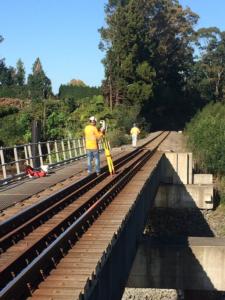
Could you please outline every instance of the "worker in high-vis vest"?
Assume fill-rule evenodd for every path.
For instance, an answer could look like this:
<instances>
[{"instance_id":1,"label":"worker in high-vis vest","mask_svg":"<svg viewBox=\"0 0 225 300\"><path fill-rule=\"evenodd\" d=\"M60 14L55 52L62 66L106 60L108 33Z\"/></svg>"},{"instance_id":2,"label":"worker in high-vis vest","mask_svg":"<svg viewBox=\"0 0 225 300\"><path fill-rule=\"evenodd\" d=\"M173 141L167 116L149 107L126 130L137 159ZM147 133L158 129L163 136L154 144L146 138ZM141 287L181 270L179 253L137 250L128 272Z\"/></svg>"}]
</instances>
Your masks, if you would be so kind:
<instances>
[{"instance_id":1,"label":"worker in high-vis vest","mask_svg":"<svg viewBox=\"0 0 225 300\"><path fill-rule=\"evenodd\" d=\"M89 118L89 124L85 127L84 131L85 139L85 145L87 154L88 168L88 174L92 174L92 160L95 159L95 166L97 175L101 174L100 173L100 163L99 150L98 143L99 139L103 136L103 132L99 131L96 127L97 119L93 116Z\"/></svg>"},{"instance_id":2,"label":"worker in high-vis vest","mask_svg":"<svg viewBox=\"0 0 225 300\"><path fill-rule=\"evenodd\" d=\"M130 133L132 137L132 146L135 147L136 147L137 143L137 138L140 133L140 129L137 127L135 123L134 122L132 129L131 127Z\"/></svg>"}]
</instances>

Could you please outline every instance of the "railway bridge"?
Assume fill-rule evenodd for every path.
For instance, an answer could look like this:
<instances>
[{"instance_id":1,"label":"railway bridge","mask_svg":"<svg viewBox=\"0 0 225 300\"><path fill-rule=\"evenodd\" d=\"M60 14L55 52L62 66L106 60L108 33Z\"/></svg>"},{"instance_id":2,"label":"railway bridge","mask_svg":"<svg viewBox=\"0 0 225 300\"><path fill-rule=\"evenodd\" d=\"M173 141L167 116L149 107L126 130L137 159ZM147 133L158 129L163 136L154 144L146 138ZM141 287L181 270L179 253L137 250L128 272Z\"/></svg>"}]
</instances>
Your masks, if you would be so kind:
<instances>
[{"instance_id":1,"label":"railway bridge","mask_svg":"<svg viewBox=\"0 0 225 300\"><path fill-rule=\"evenodd\" d=\"M102 167L100 175L92 174L87 176L83 171L83 161L80 160L56 171L48 177L24 182L1 190L0 198L2 202L2 208L0 228L0 299L66 299L85 299L112 300L121 299L125 286L141 288L173 288L187 290L225 290L224 281L224 241L220 239L213 243L211 234L198 243L193 239L166 239L146 236L146 224L151 208L177 209L182 208L209 209L213 207L213 189L210 175L199 175L194 177L192 173L192 155L188 154L159 151L161 146L170 137L170 132L158 132L153 134L135 149L126 148L121 151L113 151L116 174L110 177L106 165ZM217 272L212 272L213 265L212 258L218 256L216 263ZM189 268L180 268L184 262ZM210 242L212 246L208 252ZM193 271L196 276L191 276Z\"/></svg>"}]
</instances>

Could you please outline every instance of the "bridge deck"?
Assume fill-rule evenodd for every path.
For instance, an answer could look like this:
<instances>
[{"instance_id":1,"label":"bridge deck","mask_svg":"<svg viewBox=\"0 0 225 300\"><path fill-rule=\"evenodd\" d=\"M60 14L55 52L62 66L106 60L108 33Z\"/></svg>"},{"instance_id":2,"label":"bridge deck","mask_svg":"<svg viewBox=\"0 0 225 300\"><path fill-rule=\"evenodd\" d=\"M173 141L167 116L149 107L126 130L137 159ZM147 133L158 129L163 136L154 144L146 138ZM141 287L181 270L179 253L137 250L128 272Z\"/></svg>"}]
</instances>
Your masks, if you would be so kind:
<instances>
[{"instance_id":1,"label":"bridge deck","mask_svg":"<svg viewBox=\"0 0 225 300\"><path fill-rule=\"evenodd\" d=\"M58 264L56 269L52 271L46 280L40 284L38 289L32 294L32 299L47 299L47 298L56 300L63 296L63 299L78 299L81 292L85 294L87 278L92 278L92 274L96 274L97 262L104 260L104 253L107 253L107 248L112 242L115 234L118 234L124 220L129 216L138 197L152 173L161 158L162 153L156 152L150 161L146 163L138 173L133 178L108 207L81 238L76 244L75 248L70 250L67 256ZM144 220L136 220L131 221L135 224L132 239L135 240L136 230ZM128 253L130 243L126 239L127 243L124 246L124 254ZM108 284L112 286L113 278L107 279ZM120 255L120 260L125 260L129 258L126 256ZM101 293L104 294L103 287L101 287Z\"/></svg>"}]
</instances>

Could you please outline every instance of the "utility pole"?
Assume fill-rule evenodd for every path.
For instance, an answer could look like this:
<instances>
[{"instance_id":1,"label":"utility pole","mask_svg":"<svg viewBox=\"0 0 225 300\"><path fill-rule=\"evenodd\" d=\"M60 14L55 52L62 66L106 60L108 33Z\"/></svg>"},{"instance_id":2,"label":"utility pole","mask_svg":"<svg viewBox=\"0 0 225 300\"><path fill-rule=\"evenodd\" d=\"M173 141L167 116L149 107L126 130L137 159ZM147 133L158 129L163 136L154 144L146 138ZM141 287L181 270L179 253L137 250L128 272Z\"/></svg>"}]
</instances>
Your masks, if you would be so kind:
<instances>
[{"instance_id":1,"label":"utility pole","mask_svg":"<svg viewBox=\"0 0 225 300\"><path fill-rule=\"evenodd\" d=\"M32 148L31 146L32 151L33 163L34 168L36 168L40 167L40 158L36 156L38 156L38 142L40 142L41 130L41 126L40 121L36 120L33 120L32 123Z\"/></svg>"}]
</instances>

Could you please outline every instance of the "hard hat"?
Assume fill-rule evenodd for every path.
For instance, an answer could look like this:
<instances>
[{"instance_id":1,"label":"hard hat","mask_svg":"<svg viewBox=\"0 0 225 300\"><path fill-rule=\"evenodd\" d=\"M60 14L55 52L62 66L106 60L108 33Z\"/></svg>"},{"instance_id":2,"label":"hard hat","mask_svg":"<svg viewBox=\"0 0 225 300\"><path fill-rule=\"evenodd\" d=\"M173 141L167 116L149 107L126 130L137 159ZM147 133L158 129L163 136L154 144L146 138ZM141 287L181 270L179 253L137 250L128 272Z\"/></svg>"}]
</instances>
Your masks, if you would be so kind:
<instances>
[{"instance_id":1,"label":"hard hat","mask_svg":"<svg viewBox=\"0 0 225 300\"><path fill-rule=\"evenodd\" d=\"M90 122L97 122L97 119L93 116L92 115L89 119Z\"/></svg>"}]
</instances>

